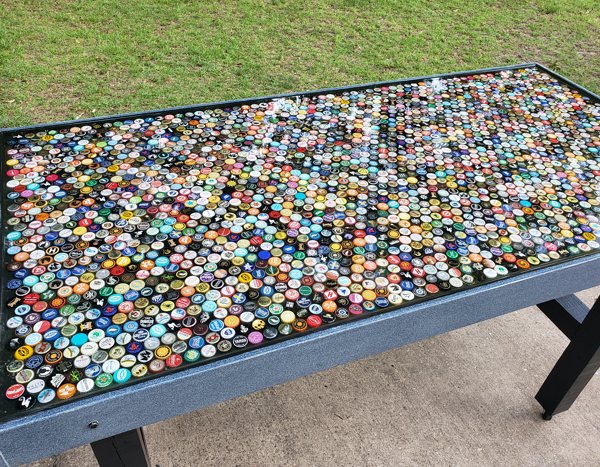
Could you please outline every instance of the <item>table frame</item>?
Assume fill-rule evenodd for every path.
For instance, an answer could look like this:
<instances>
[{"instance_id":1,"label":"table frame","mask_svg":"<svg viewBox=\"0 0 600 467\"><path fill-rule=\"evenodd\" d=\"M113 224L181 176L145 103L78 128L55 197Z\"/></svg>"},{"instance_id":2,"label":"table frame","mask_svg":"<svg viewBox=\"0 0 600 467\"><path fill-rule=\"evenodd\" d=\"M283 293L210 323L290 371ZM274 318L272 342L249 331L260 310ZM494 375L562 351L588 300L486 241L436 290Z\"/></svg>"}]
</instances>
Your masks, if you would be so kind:
<instances>
[{"instance_id":1,"label":"table frame","mask_svg":"<svg viewBox=\"0 0 600 467\"><path fill-rule=\"evenodd\" d=\"M32 461L81 445L90 443L101 466L148 466L149 460L142 431L140 427L310 374L533 305L537 305L572 341L535 397L545 409L544 419L568 409L600 365L600 299L589 312L571 294L600 284L600 253L596 253L397 309L308 334L159 377L16 418L0 424L0 465L9 466ZM432 79L453 77L536 66L600 103L600 97L536 63L516 65L363 85L159 110L82 120L0 130L0 153L4 149L6 137L19 132L41 130L162 114L253 103L281 97L314 95ZM5 300L3 287L0 300Z\"/></svg>"}]
</instances>

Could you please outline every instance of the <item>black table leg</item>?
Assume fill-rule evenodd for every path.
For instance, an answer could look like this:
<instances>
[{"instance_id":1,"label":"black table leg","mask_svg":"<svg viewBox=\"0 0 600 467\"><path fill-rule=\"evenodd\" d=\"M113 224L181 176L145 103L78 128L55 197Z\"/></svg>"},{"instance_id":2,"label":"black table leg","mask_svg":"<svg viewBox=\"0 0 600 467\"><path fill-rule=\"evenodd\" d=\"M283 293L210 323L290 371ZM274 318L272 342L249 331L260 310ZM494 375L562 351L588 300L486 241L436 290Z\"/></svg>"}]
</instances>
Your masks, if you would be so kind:
<instances>
[{"instance_id":1,"label":"black table leg","mask_svg":"<svg viewBox=\"0 0 600 467\"><path fill-rule=\"evenodd\" d=\"M543 418L549 420L556 414L568 410L577 397L600 367L600 297L578 327L571 339L570 343L554 367L535 397L545 410Z\"/></svg>"},{"instance_id":2,"label":"black table leg","mask_svg":"<svg viewBox=\"0 0 600 467\"><path fill-rule=\"evenodd\" d=\"M142 428L125 432L90 444L93 450L100 467L149 467L150 463Z\"/></svg>"}]
</instances>

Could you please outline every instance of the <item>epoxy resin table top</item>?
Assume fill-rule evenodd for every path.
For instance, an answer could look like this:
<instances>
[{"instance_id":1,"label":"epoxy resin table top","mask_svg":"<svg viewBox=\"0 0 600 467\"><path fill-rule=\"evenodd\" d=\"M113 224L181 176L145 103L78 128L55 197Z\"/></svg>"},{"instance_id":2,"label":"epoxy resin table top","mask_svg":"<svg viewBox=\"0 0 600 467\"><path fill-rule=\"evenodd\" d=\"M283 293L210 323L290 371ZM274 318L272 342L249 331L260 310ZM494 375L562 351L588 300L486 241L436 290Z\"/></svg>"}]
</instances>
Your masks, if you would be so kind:
<instances>
[{"instance_id":1,"label":"epoxy resin table top","mask_svg":"<svg viewBox=\"0 0 600 467\"><path fill-rule=\"evenodd\" d=\"M264 101L184 112L10 133L5 139L3 161L4 293L4 367L0 378L2 418L29 412L284 339L584 255L600 248L600 104L537 66L456 77L429 79L368 88L268 99Z\"/></svg>"}]
</instances>

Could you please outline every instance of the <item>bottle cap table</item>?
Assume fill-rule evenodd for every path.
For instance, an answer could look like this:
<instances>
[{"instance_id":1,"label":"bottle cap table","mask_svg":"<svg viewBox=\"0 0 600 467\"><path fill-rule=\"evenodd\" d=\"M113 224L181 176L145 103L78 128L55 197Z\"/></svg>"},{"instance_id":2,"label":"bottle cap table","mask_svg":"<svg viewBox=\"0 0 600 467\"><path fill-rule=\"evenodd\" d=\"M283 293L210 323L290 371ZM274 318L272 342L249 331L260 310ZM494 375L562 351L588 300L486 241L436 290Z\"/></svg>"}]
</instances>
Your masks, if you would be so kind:
<instances>
[{"instance_id":1,"label":"bottle cap table","mask_svg":"<svg viewBox=\"0 0 600 467\"><path fill-rule=\"evenodd\" d=\"M4 366L0 378L2 453L10 462L23 462L338 364L599 284L597 271L600 228L600 106L595 96L536 63L367 85L4 130L2 137L4 264L2 279ZM70 438L60 447L33 436L34 422Z\"/></svg>"}]
</instances>

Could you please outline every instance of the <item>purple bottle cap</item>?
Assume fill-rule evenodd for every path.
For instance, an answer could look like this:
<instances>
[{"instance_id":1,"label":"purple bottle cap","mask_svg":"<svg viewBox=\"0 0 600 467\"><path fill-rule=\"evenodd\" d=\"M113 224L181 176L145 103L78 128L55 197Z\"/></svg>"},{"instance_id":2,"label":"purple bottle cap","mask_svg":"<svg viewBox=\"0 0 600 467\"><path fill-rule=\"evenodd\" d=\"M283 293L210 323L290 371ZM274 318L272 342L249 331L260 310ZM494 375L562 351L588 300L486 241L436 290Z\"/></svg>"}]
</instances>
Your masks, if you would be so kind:
<instances>
[{"instance_id":1,"label":"purple bottle cap","mask_svg":"<svg viewBox=\"0 0 600 467\"><path fill-rule=\"evenodd\" d=\"M258 344L262 342L263 340L263 336L260 332L256 331L253 331L255 332L251 332L248 336L248 339L251 344Z\"/></svg>"}]
</instances>

